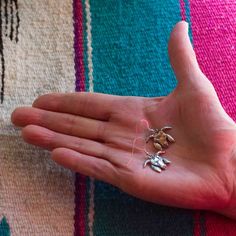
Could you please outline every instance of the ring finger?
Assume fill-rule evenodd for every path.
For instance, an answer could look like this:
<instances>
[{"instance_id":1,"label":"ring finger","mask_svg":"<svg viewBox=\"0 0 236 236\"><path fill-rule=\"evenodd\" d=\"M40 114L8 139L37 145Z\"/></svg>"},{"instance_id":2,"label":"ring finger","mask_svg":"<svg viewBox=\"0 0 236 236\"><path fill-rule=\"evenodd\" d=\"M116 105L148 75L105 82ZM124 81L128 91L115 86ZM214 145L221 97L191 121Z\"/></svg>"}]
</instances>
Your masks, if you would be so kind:
<instances>
[{"instance_id":1,"label":"ring finger","mask_svg":"<svg viewBox=\"0 0 236 236\"><path fill-rule=\"evenodd\" d=\"M46 149L51 151L57 148L66 148L71 149L80 153L91 156L104 159L112 163L112 164L120 166L124 163L128 162L131 154L108 146L102 143L86 139L76 137L58 133L42 127L34 125L29 125L22 129L22 135L25 141L29 143Z\"/></svg>"}]
</instances>

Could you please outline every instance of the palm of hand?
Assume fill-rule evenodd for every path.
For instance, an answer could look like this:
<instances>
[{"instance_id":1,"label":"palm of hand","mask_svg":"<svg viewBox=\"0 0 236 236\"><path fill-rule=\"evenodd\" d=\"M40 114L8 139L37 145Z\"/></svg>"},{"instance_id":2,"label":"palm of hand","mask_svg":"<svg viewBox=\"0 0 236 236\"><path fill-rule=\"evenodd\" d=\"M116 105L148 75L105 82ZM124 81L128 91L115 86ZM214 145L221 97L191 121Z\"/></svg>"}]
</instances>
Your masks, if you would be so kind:
<instances>
[{"instance_id":1,"label":"palm of hand","mask_svg":"<svg viewBox=\"0 0 236 236\"><path fill-rule=\"evenodd\" d=\"M220 112L217 107L218 101L200 91L190 92L181 91L181 88L177 88L172 94L165 98L155 98L151 99L143 98L123 98L118 101L114 109L110 118L110 127L107 132L114 130L119 130L119 134L111 132L112 142L107 141L109 145L119 149L120 154L116 163L117 175L112 183L129 193L143 199L164 204L192 208L210 209L223 208L229 203L232 191L232 173L233 175L232 163L229 159L234 138L234 134L230 132L231 124L224 117L220 118ZM137 134L135 127L143 119L149 121L151 127L160 128L166 125L170 125L174 128L170 132L177 142L170 145L166 152L166 156L173 162L159 175L150 168L143 168L143 164L146 157L141 145L136 145L138 149L131 156L135 137L141 137L145 138L144 133ZM156 149L150 149L153 153Z\"/></svg>"},{"instance_id":2,"label":"palm of hand","mask_svg":"<svg viewBox=\"0 0 236 236\"><path fill-rule=\"evenodd\" d=\"M186 33L186 26L182 22L175 27L169 45L170 53L170 58L179 83L177 87L169 96L162 98L121 97L107 95L82 93L76 94L55 94L43 96L36 100L32 108L19 108L13 113L12 118L13 123L24 128L22 134L25 140L30 143L51 150L53 159L60 164L86 175L108 182L137 197L150 201L168 205L189 208L219 210L231 204L236 204L231 201L234 191L235 160L231 158L235 141L235 124L226 114L222 108L211 84L199 70L192 48ZM144 138L144 132L137 133L136 127L143 118L149 122L151 128L160 128L166 125L174 127L169 133L175 138L176 143L170 145L166 152L165 156L172 162L165 171L159 174L148 167L142 168L146 157L144 150L133 148L134 141L138 136ZM152 142L150 140L149 152L156 151L150 147Z\"/></svg>"}]
</instances>

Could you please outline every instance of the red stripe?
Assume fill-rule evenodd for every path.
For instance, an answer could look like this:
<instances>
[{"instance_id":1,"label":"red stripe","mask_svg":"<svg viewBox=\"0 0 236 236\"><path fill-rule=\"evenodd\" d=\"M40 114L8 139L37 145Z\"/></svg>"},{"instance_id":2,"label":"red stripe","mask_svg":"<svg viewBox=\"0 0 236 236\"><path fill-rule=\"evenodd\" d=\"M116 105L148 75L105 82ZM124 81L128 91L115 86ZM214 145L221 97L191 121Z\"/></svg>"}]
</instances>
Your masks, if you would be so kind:
<instances>
[{"instance_id":1,"label":"red stripe","mask_svg":"<svg viewBox=\"0 0 236 236\"><path fill-rule=\"evenodd\" d=\"M235 236L236 234L236 223L234 220L230 220L230 219L223 216L212 213L207 213L206 216L206 226L205 224L206 230L206 236Z\"/></svg>"}]
</instances>

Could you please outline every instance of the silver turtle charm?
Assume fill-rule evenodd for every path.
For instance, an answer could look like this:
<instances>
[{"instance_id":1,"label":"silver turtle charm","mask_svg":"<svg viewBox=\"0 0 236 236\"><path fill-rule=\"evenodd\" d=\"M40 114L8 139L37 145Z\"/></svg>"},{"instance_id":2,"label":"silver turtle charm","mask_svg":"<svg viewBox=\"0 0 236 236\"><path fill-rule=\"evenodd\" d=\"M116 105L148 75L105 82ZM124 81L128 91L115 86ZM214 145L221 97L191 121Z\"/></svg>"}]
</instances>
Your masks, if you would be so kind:
<instances>
[{"instance_id":1,"label":"silver turtle charm","mask_svg":"<svg viewBox=\"0 0 236 236\"><path fill-rule=\"evenodd\" d=\"M154 143L153 142L154 147L158 150L163 150L163 148L167 148L169 145L168 141L172 143L175 142L174 138L170 135L164 132L171 129L172 129L172 127L166 126L162 128L160 130L155 128L156 129L149 129L149 134L146 140L147 143L150 139L153 139Z\"/></svg>"},{"instance_id":2,"label":"silver turtle charm","mask_svg":"<svg viewBox=\"0 0 236 236\"><path fill-rule=\"evenodd\" d=\"M150 167L154 170L160 173L161 171L166 169L167 165L171 163L171 161L170 161L164 157L162 157L159 155L166 153L163 151L158 151L158 152L154 154L149 154L147 151L146 154L148 157L148 158L144 163L143 168L145 168L150 162Z\"/></svg>"}]
</instances>

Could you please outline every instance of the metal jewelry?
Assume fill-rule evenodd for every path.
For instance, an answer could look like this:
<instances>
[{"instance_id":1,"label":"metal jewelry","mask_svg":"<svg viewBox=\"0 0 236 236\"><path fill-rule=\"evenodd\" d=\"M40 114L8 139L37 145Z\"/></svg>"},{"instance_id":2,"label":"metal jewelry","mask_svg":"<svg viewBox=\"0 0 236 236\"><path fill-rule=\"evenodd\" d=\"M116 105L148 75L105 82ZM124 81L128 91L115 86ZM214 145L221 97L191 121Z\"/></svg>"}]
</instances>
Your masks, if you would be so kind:
<instances>
[{"instance_id":1,"label":"metal jewelry","mask_svg":"<svg viewBox=\"0 0 236 236\"><path fill-rule=\"evenodd\" d=\"M169 142L171 143L175 142L174 138L170 135L164 132L171 129L172 129L172 127L166 126L160 129L160 130L156 128L154 129L150 129L149 127L149 134L146 140L147 143L150 139L153 139L154 143L153 142L154 147L158 150L163 150L163 148L167 148L169 145L168 141Z\"/></svg>"},{"instance_id":2,"label":"metal jewelry","mask_svg":"<svg viewBox=\"0 0 236 236\"><path fill-rule=\"evenodd\" d=\"M146 154L148 157L148 158L144 163L143 168L145 168L150 162L150 167L154 170L160 173L161 171L166 169L167 165L171 163L171 161L170 161L164 157L162 157L159 155L166 153L163 151L158 151L158 152L154 154L149 154L151 153L146 152Z\"/></svg>"}]
</instances>

